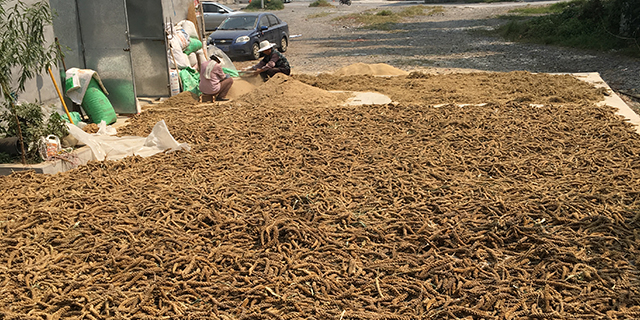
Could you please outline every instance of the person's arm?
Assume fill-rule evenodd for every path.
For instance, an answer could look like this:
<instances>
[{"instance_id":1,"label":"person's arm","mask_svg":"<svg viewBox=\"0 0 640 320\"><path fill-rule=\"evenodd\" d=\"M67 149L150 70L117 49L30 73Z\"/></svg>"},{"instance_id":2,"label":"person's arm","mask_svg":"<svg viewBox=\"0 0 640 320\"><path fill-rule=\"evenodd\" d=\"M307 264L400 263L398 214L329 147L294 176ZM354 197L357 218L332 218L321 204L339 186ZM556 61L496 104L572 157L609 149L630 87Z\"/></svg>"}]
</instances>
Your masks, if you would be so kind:
<instances>
[{"instance_id":1,"label":"person's arm","mask_svg":"<svg viewBox=\"0 0 640 320\"><path fill-rule=\"evenodd\" d=\"M270 60L266 63L265 64L263 59L261 62L263 65L257 69L255 70L259 73L263 72L264 71L275 67L276 63L279 59L279 55L274 52L272 52L270 58Z\"/></svg>"},{"instance_id":2,"label":"person's arm","mask_svg":"<svg viewBox=\"0 0 640 320\"><path fill-rule=\"evenodd\" d=\"M275 67L276 63L279 59L279 55L272 51L271 58L268 63L267 63L260 69L265 70L270 69Z\"/></svg>"},{"instance_id":3,"label":"person's arm","mask_svg":"<svg viewBox=\"0 0 640 320\"><path fill-rule=\"evenodd\" d=\"M262 60L257 64L252 67L253 71L254 70L262 69L265 65L264 59Z\"/></svg>"}]
</instances>

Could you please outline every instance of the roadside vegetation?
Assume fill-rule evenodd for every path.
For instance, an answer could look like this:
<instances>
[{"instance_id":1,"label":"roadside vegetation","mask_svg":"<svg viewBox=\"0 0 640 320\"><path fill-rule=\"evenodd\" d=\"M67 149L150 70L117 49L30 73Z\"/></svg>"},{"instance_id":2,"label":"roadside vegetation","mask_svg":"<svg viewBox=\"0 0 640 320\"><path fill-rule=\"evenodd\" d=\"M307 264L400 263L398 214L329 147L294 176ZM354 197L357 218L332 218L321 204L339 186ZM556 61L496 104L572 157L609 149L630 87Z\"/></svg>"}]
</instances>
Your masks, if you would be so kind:
<instances>
[{"instance_id":1,"label":"roadside vegetation","mask_svg":"<svg viewBox=\"0 0 640 320\"><path fill-rule=\"evenodd\" d=\"M262 2L261 0L254 0L256 1L251 1L247 7L242 10L249 11L271 10L280 10L284 9L284 3L280 0L264 0L264 9L261 8Z\"/></svg>"},{"instance_id":2,"label":"roadside vegetation","mask_svg":"<svg viewBox=\"0 0 640 320\"><path fill-rule=\"evenodd\" d=\"M366 29L390 31L394 29L394 24L404 21L404 19L416 16L427 16L445 12L442 6L429 6L419 5L408 7L398 12L395 12L387 9L383 10L370 10L360 13L349 14L334 18L335 21L345 22L360 26L361 28Z\"/></svg>"},{"instance_id":3,"label":"roadside vegetation","mask_svg":"<svg viewBox=\"0 0 640 320\"><path fill-rule=\"evenodd\" d=\"M317 0L313 2L308 6L311 7L336 7L330 3L326 0Z\"/></svg>"},{"instance_id":4,"label":"roadside vegetation","mask_svg":"<svg viewBox=\"0 0 640 320\"><path fill-rule=\"evenodd\" d=\"M613 50L634 56L640 56L640 0L575 0L570 2L564 2L546 6L528 7L511 10L509 15L500 18L511 20L497 30L503 37L513 41L521 41L565 46L606 51Z\"/></svg>"},{"instance_id":5,"label":"roadside vegetation","mask_svg":"<svg viewBox=\"0 0 640 320\"><path fill-rule=\"evenodd\" d=\"M527 5L526 7L513 9L508 12L512 15L525 16L530 16L560 13L569 6L570 2L559 2L549 5L538 6L534 5Z\"/></svg>"}]
</instances>

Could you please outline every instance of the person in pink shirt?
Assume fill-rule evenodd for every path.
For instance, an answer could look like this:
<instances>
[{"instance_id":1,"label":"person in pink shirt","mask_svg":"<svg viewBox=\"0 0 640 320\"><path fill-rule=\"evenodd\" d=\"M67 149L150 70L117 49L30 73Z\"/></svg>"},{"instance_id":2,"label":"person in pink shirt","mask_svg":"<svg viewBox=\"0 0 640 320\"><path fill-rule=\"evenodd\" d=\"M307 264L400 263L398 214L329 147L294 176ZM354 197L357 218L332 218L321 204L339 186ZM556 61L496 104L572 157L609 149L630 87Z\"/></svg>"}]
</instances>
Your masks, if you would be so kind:
<instances>
[{"instance_id":1,"label":"person in pink shirt","mask_svg":"<svg viewBox=\"0 0 640 320\"><path fill-rule=\"evenodd\" d=\"M215 101L229 101L226 97L233 83L233 79L228 75L224 74L220 62L219 58L214 55L212 55L209 60L202 63L200 70L200 81L199 88L203 95L203 102L208 102L213 100L213 96L216 96Z\"/></svg>"}]
</instances>

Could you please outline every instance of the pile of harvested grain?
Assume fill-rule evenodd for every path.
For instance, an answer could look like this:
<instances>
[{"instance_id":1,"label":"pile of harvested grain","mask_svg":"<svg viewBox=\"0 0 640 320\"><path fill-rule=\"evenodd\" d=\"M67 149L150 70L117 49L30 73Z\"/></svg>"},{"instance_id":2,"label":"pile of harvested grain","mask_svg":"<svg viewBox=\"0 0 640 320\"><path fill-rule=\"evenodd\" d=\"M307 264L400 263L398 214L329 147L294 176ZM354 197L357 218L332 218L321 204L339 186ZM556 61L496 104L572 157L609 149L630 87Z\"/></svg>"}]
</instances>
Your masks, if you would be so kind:
<instances>
[{"instance_id":1,"label":"pile of harvested grain","mask_svg":"<svg viewBox=\"0 0 640 320\"><path fill-rule=\"evenodd\" d=\"M255 90L257 86L253 83L245 79L235 78L232 86L228 93L227 98L231 99L235 99L243 95L251 92ZM257 80L261 78L257 77L255 78L249 78L249 80Z\"/></svg>"},{"instance_id":2,"label":"pile of harvested grain","mask_svg":"<svg viewBox=\"0 0 640 320\"><path fill-rule=\"evenodd\" d=\"M600 100L603 93L595 90L588 84L568 75L535 74L520 71L507 73L485 73L432 75L420 73L413 73L407 76L390 77L358 76L345 76L339 77L323 74L317 76L301 75L295 75L294 78L308 84L327 90L370 91L376 91L387 95L394 101L405 103L428 104L456 103L465 104L474 104L491 102L502 103L509 101L531 103L558 103L579 102L583 100Z\"/></svg>"},{"instance_id":3,"label":"pile of harvested grain","mask_svg":"<svg viewBox=\"0 0 640 320\"><path fill-rule=\"evenodd\" d=\"M195 105L185 108L163 104L132 119L127 133L143 136L158 119L166 119L172 134L193 145L192 152L161 154L148 158L131 157L119 162L96 162L67 173L51 176L21 173L0 180L0 319L198 318L217 319L627 319L640 317L639 252L640 205L640 137L608 108L586 102L540 107L514 102L465 107L447 106L435 108L417 104L362 106L312 105L296 107L296 100L288 100L292 107L276 109L268 105ZM570 96L559 86L556 96ZM534 85L522 89L536 93ZM591 94L575 98L588 101Z\"/></svg>"},{"instance_id":4,"label":"pile of harvested grain","mask_svg":"<svg viewBox=\"0 0 640 320\"><path fill-rule=\"evenodd\" d=\"M263 84L259 86L255 90L244 95L236 99L237 104L243 105L262 106L269 106L277 108L287 108L293 105L297 107L303 106L335 105L345 102L350 95L345 93L333 93L308 85L281 73L278 73Z\"/></svg>"},{"instance_id":5,"label":"pile of harvested grain","mask_svg":"<svg viewBox=\"0 0 640 320\"><path fill-rule=\"evenodd\" d=\"M410 74L407 72L389 65L381 63L375 64L356 63L351 65L341 68L333 73L334 76L342 76L361 75L384 76L388 76L405 75Z\"/></svg>"},{"instance_id":6,"label":"pile of harvested grain","mask_svg":"<svg viewBox=\"0 0 640 320\"><path fill-rule=\"evenodd\" d=\"M100 130L99 129L98 125L94 123L92 123L85 125L82 129L83 131L91 134L96 133Z\"/></svg>"}]
</instances>

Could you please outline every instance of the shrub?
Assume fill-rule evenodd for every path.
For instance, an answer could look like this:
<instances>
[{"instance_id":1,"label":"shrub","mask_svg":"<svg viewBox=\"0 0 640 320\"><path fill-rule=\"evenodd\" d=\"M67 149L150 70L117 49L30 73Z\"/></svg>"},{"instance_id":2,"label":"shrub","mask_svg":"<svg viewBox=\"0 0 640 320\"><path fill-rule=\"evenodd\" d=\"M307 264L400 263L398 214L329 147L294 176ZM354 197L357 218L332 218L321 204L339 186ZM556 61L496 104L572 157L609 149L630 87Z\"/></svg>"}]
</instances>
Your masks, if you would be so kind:
<instances>
[{"instance_id":1,"label":"shrub","mask_svg":"<svg viewBox=\"0 0 640 320\"><path fill-rule=\"evenodd\" d=\"M258 10L262 10L261 5L262 5L262 1L264 1L264 10L280 10L284 9L284 3L280 0L254 0L244 9L249 11L253 10L257 11Z\"/></svg>"},{"instance_id":2,"label":"shrub","mask_svg":"<svg viewBox=\"0 0 640 320\"><path fill-rule=\"evenodd\" d=\"M14 105L14 110L20 123L21 130L25 147L25 157L28 163L37 163L42 161L38 152L38 144L41 137L45 137L52 134L62 138L69 134L65 123L61 116L56 112L52 112L50 117L46 119L41 106L34 103L23 103ZM6 123L6 127L0 127L0 133L7 137L14 137L18 135L18 128L15 120L15 115L7 109L0 116L0 122Z\"/></svg>"},{"instance_id":3,"label":"shrub","mask_svg":"<svg viewBox=\"0 0 640 320\"><path fill-rule=\"evenodd\" d=\"M308 6L311 7L336 7L330 3L326 0L317 0L313 2Z\"/></svg>"},{"instance_id":4,"label":"shrub","mask_svg":"<svg viewBox=\"0 0 640 320\"><path fill-rule=\"evenodd\" d=\"M549 14L518 21L511 21L498 29L501 34L508 39L550 44L555 44L576 47L602 50L621 49L633 55L640 56L640 6L631 5L630 2L640 2L636 0L575 0L570 2L556 4L549 7ZM519 14L527 14L520 10Z\"/></svg>"}]
</instances>

